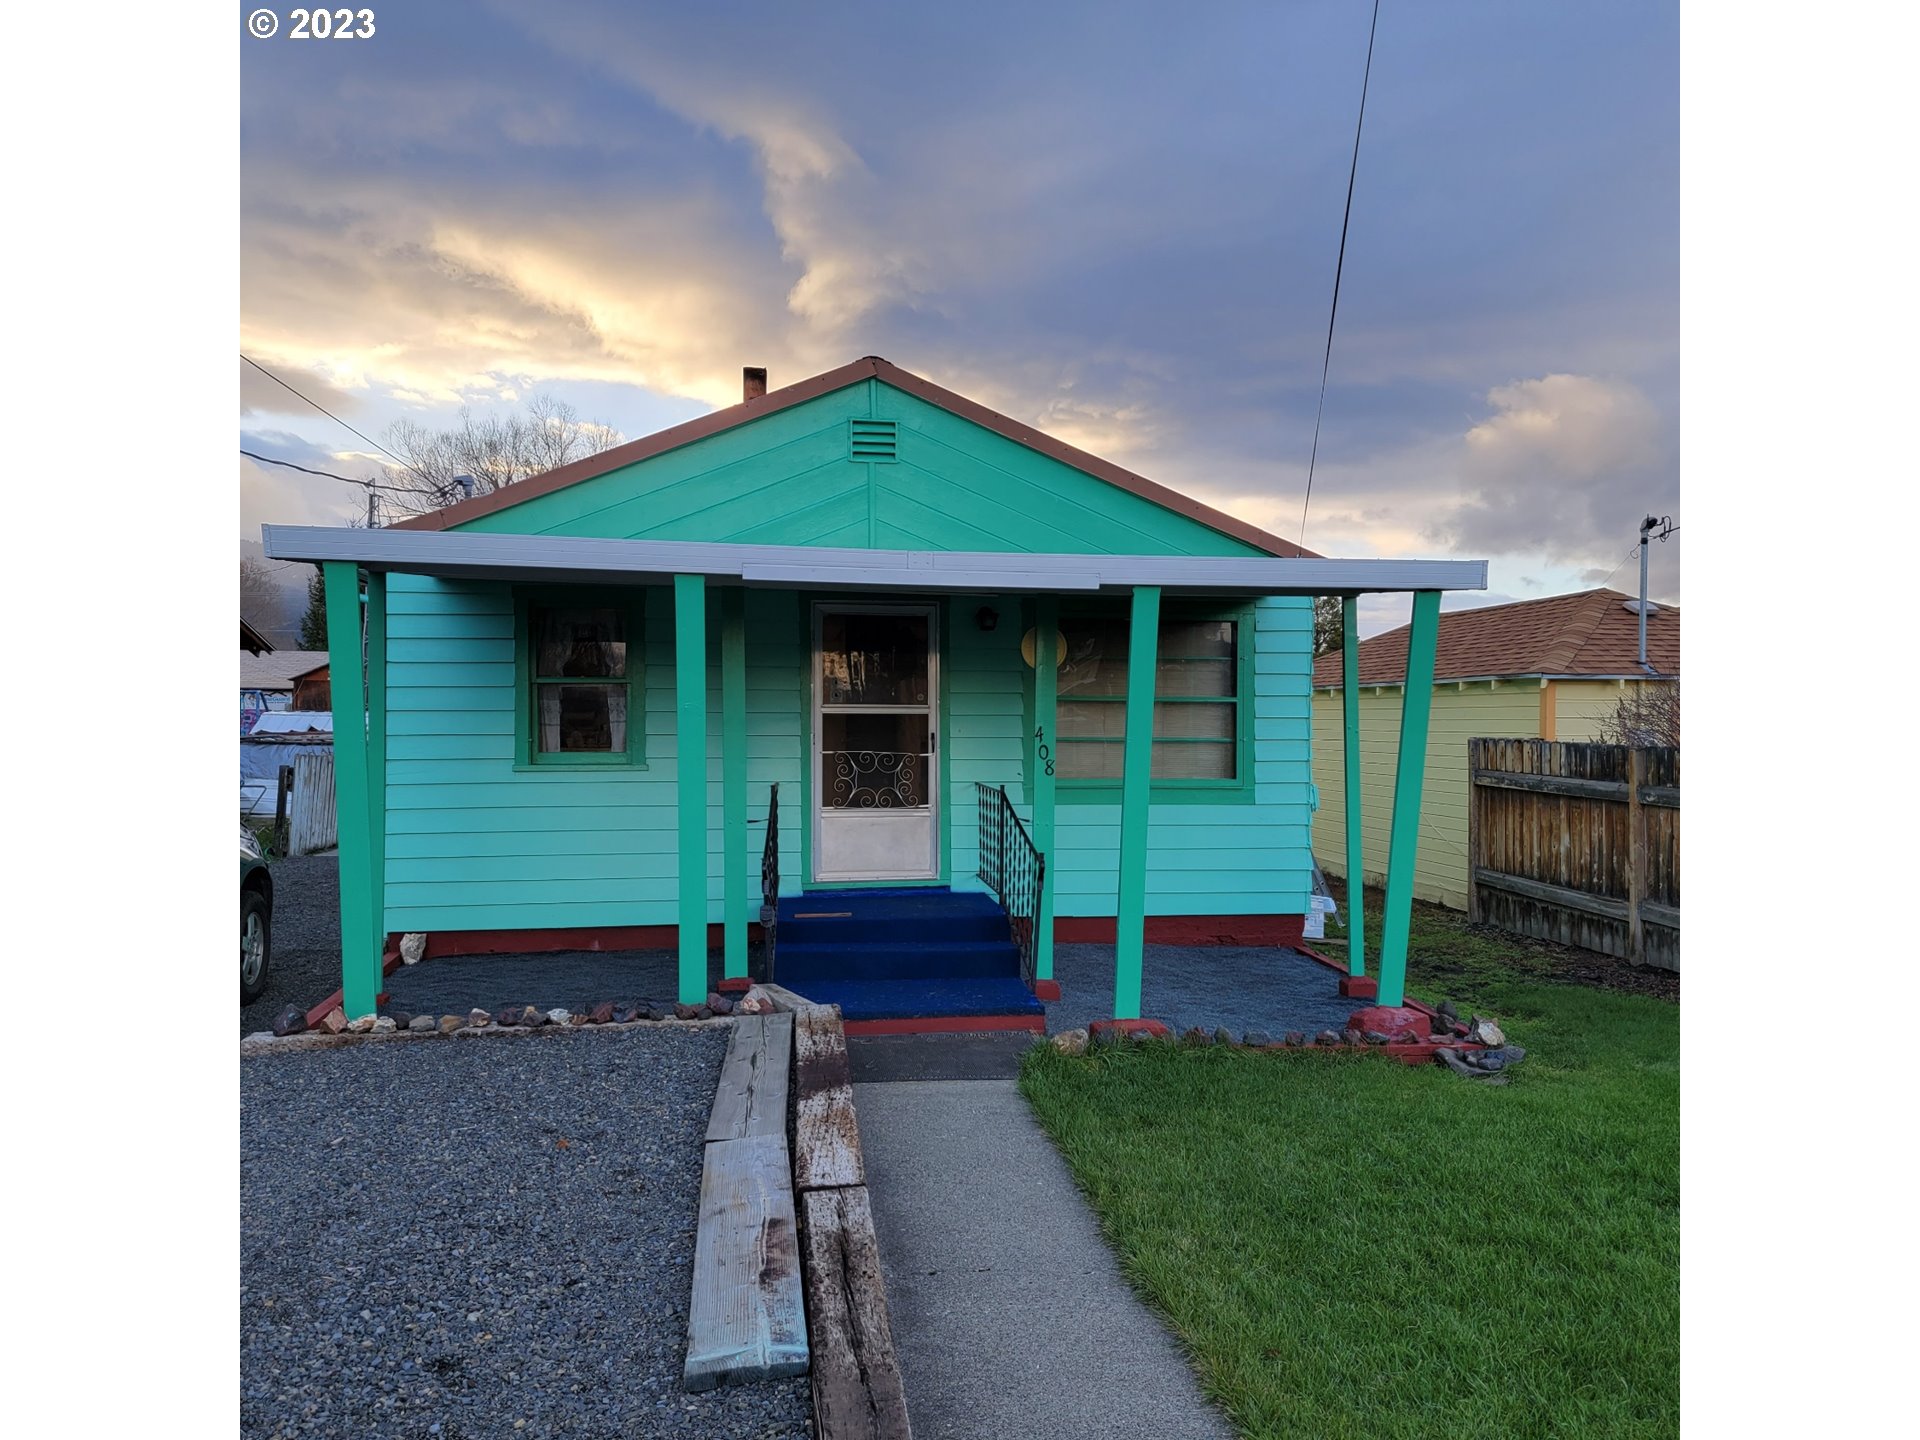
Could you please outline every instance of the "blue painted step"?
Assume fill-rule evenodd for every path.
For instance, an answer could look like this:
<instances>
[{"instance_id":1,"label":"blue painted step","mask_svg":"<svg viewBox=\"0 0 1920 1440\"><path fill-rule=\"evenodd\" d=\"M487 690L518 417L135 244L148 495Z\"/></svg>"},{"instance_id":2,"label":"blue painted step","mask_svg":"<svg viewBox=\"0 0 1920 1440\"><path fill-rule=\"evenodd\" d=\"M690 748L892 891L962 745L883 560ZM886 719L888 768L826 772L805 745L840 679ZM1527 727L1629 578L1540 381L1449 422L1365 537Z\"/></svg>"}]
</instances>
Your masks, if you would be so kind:
<instances>
[{"instance_id":1,"label":"blue painted step","mask_svg":"<svg viewBox=\"0 0 1920 1440\"><path fill-rule=\"evenodd\" d=\"M937 978L976 979L1018 977L1021 969L1018 948L1009 940L996 941L964 940L861 942L814 941L796 942L783 930L777 948L776 961L780 984L794 985L804 979L899 980Z\"/></svg>"},{"instance_id":2,"label":"blue painted step","mask_svg":"<svg viewBox=\"0 0 1920 1440\"><path fill-rule=\"evenodd\" d=\"M817 1004L839 1004L844 1020L1020 1015L1044 1016L1044 1007L1018 977L990 979L953 979L918 981L821 980L793 986L798 992Z\"/></svg>"},{"instance_id":3,"label":"blue painted step","mask_svg":"<svg viewBox=\"0 0 1920 1440\"><path fill-rule=\"evenodd\" d=\"M1011 939L1006 914L989 895L937 889L819 891L781 899L779 910L781 949L787 944L900 942L924 939L1002 941Z\"/></svg>"}]
</instances>

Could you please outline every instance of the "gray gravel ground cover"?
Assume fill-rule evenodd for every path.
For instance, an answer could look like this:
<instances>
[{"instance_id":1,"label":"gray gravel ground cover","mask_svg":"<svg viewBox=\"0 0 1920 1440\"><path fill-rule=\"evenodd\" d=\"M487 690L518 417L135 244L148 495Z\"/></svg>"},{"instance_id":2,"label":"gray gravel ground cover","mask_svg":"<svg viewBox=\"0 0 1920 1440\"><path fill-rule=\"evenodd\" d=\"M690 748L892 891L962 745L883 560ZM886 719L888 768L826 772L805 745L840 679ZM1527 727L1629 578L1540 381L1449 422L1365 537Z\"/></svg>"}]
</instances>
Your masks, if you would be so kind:
<instances>
[{"instance_id":1,"label":"gray gravel ground cover","mask_svg":"<svg viewBox=\"0 0 1920 1440\"><path fill-rule=\"evenodd\" d=\"M271 930L272 945L268 988L260 1000L241 1009L240 1035L271 1029L274 1018L291 1004L308 1009L340 987L338 864L334 853L277 859L270 864L274 890Z\"/></svg>"},{"instance_id":2,"label":"gray gravel ground cover","mask_svg":"<svg viewBox=\"0 0 1920 1440\"><path fill-rule=\"evenodd\" d=\"M1247 1029L1265 1030L1277 1041L1289 1030L1343 1029L1352 1011L1367 1003L1338 996L1339 973L1287 947L1179 946L1149 944L1144 949L1141 1015L1164 1021L1177 1032L1197 1025L1210 1031L1224 1025L1238 1037ZM1057 1034L1114 1015L1114 947L1100 944L1057 944L1054 972L1062 987L1062 1000L1046 1006L1048 1032Z\"/></svg>"},{"instance_id":3,"label":"gray gravel ground cover","mask_svg":"<svg viewBox=\"0 0 1920 1440\"><path fill-rule=\"evenodd\" d=\"M687 1395L680 1390L704 1129L727 1036L725 1027L374 1042L242 1061L241 1414L243 1435L477 1440L481 1437L805 1437L810 1431L806 1378Z\"/></svg>"},{"instance_id":4,"label":"gray gravel ground cover","mask_svg":"<svg viewBox=\"0 0 1920 1440\"><path fill-rule=\"evenodd\" d=\"M388 1001L381 1012L461 1014L476 1006L491 1011L510 1005L536 1005L544 1009L559 1007L575 1010L608 1000L656 999L671 1003L677 998L677 956L669 950L595 951L436 957L396 969L384 982Z\"/></svg>"}]
</instances>

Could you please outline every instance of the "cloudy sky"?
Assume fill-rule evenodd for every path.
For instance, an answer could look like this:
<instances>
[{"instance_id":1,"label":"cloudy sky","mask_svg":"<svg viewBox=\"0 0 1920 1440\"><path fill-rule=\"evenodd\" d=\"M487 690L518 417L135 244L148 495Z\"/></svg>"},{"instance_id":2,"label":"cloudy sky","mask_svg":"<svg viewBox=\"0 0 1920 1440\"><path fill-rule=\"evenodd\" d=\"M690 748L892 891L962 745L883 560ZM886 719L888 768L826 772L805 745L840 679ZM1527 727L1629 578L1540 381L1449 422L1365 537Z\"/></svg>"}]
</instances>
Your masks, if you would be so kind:
<instances>
[{"instance_id":1,"label":"cloudy sky","mask_svg":"<svg viewBox=\"0 0 1920 1440\"><path fill-rule=\"evenodd\" d=\"M766 364L776 387L871 352L1292 539L1297 538L1370 9L1367 0L1034 4L450 3L381 6L374 38L341 43L242 39L242 348L374 440L401 418L432 426L547 392L632 438L738 399L741 365ZM1306 545L1325 554L1490 557L1494 599L1638 580L1630 554L1641 515L1678 513L1678 36L1673 3L1385 2L1380 25ZM366 475L375 449L242 365L242 447L318 468ZM365 504L354 488L242 460L242 540L266 521L333 523ZM1678 601L1678 537L1654 552L1654 593Z\"/></svg>"}]
</instances>

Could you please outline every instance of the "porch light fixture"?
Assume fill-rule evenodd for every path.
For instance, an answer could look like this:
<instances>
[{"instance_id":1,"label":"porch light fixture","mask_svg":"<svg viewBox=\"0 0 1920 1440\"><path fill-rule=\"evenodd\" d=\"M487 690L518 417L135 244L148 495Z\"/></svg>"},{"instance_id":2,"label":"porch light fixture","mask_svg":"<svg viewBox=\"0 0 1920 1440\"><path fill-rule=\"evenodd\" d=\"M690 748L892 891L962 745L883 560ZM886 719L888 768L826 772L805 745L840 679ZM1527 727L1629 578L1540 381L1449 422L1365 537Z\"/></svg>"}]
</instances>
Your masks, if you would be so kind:
<instances>
[{"instance_id":1,"label":"porch light fixture","mask_svg":"<svg viewBox=\"0 0 1920 1440\"><path fill-rule=\"evenodd\" d=\"M984 632L991 632L996 629L999 617L997 611L989 606L982 606L976 612L975 619L978 629Z\"/></svg>"},{"instance_id":2,"label":"porch light fixture","mask_svg":"<svg viewBox=\"0 0 1920 1440\"><path fill-rule=\"evenodd\" d=\"M1023 637L1021 643L1021 654L1026 665L1030 668L1034 668L1037 649L1037 637L1035 629L1030 628ZM1056 646L1056 669L1065 664L1068 653L1068 643L1064 634L1056 628L1055 634Z\"/></svg>"}]
</instances>

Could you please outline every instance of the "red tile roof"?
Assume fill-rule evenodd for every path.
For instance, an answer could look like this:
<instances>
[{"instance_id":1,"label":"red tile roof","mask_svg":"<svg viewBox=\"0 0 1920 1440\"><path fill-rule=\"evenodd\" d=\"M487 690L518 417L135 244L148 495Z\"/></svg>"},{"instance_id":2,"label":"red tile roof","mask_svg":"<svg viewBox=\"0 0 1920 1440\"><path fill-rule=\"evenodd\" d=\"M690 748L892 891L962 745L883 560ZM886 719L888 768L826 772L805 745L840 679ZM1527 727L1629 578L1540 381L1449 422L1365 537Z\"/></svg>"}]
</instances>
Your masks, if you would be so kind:
<instances>
[{"instance_id":1,"label":"red tile roof","mask_svg":"<svg viewBox=\"0 0 1920 1440\"><path fill-rule=\"evenodd\" d=\"M1633 597L1603 588L1540 599L1450 612L1440 615L1435 671L1436 681L1509 676L1613 676L1638 674L1637 615L1627 606ZM1405 677L1409 628L1404 626L1359 643L1359 684L1382 685L1401 683ZM1658 605L1648 616L1648 661L1659 675L1678 676L1680 661L1680 618L1677 606ZM1342 682L1342 656L1337 649L1315 660L1314 686L1339 686Z\"/></svg>"}]
</instances>

